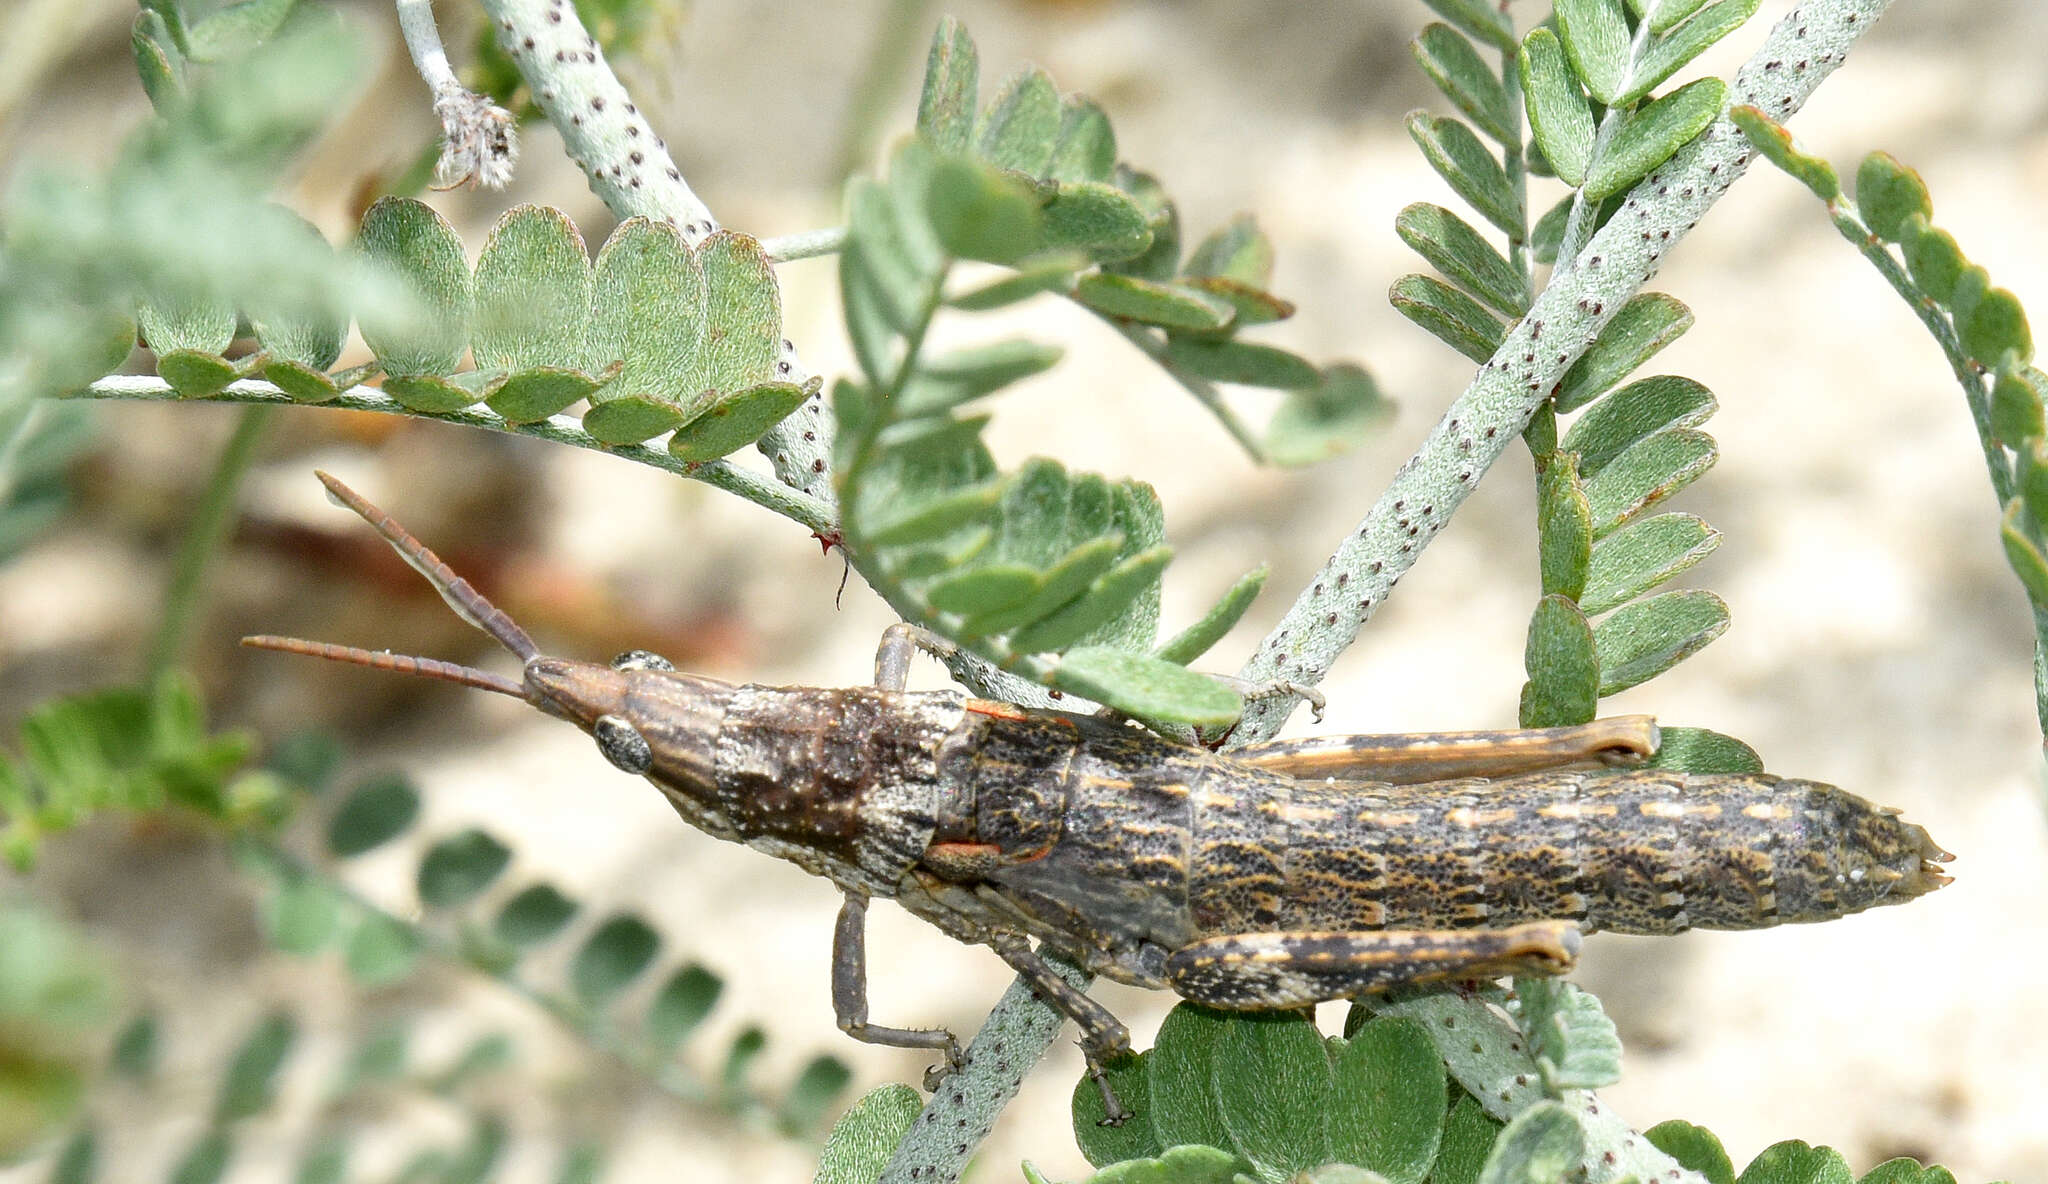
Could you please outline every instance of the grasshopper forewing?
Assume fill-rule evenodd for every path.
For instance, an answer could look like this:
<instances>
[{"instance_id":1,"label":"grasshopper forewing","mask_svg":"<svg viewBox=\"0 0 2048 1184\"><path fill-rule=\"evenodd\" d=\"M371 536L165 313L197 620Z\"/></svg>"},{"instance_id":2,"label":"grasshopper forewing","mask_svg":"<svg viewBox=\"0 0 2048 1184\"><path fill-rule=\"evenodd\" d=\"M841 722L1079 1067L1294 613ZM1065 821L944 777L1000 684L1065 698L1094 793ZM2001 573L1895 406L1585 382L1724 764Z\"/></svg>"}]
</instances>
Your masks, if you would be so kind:
<instances>
[{"instance_id":1,"label":"grasshopper forewing","mask_svg":"<svg viewBox=\"0 0 2048 1184\"><path fill-rule=\"evenodd\" d=\"M528 635L388 516L330 476L319 475L336 501L363 517L432 583L459 616L488 633L523 663L520 679L437 661L286 638L250 637L245 644L432 677L514 696L586 730L609 762L652 782L685 820L716 837L742 842L830 879L845 895L834 936L832 996L840 1027L861 1041L960 1053L950 1032L878 1026L867 1021L864 921L868 899L888 896L962 942L986 944L1080 1026L1092 1069L1129 1049L1127 1030L1111 1013L1055 975L1029 944L1033 938L1098 974L1232 1010L1286 1009L1424 982L1568 971L1585 932L1668 933L1824 920L1916 897L1948 881L1933 863L1949 858L1921 828L1834 786L1764 775L1696 775L1612 767L1652 753L1657 732L1646 716L1600 721L1580 728L1283 741L1218 755L1113 720L903 688L912 652L949 644L906 624L889 629L878 653L876 686L839 689L737 685L679 672L658 656L633 650L604 665L542 655ZM1104 1087L1112 1121L1125 1115Z\"/></svg>"}]
</instances>

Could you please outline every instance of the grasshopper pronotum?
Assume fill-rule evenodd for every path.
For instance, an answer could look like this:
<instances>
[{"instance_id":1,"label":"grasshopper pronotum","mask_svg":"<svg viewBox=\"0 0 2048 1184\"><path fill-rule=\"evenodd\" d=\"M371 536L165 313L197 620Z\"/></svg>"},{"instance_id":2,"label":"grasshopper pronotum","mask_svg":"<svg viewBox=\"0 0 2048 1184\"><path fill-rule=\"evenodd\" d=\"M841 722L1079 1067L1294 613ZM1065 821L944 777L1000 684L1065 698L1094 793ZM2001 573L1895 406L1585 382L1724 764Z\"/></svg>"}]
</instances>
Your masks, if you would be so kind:
<instances>
[{"instance_id":1,"label":"grasshopper pronotum","mask_svg":"<svg viewBox=\"0 0 2048 1184\"><path fill-rule=\"evenodd\" d=\"M1265 743L1218 755L1113 720L904 688L911 655L949 643L905 624L884 633L872 688L745 687L679 672L658 656L633 650L604 665L544 656L526 633L388 516L325 473L332 497L366 520L436 587L451 607L522 661L520 679L444 662L287 638L249 637L245 644L437 678L513 696L585 729L611 764L652 781L688 823L826 876L845 893L834 940L832 996L840 1027L860 1041L960 1053L951 1032L880 1026L867 1021L864 921L869 898L889 897L962 942L987 945L1080 1027L1091 1068L1130 1047L1125 1025L1056 975L1029 946L1034 937L1095 973L1231 1010L1281 1010L1417 983L1568 971L1587 931L1673 934L1691 927L1752 928L1831 918L1915 897L1948 882L1932 862L1950 859L1921 828L1834 786L1764 775L1698 775L1600 767L1653 753L1657 729L1646 716L1534 731L1336 737ZM1112 1121L1125 1114L1104 1088Z\"/></svg>"}]
</instances>

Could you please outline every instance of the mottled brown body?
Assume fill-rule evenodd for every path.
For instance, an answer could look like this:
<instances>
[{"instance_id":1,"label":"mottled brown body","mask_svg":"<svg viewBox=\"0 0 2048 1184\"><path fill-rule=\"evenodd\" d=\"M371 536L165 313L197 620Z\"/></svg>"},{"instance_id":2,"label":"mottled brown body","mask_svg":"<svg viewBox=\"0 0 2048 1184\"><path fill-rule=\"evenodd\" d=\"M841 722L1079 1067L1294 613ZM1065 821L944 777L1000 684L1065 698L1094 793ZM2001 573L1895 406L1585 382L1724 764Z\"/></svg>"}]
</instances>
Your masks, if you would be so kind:
<instances>
[{"instance_id":1,"label":"mottled brown body","mask_svg":"<svg viewBox=\"0 0 2048 1184\"><path fill-rule=\"evenodd\" d=\"M654 783L689 823L827 876L846 894L834 940L833 998L842 1029L865 1041L959 1052L950 1033L876 1026L866 1020L864 918L869 897L891 897L961 941L987 944L1081 1027L1092 1064L1129 1046L1123 1025L1037 958L1033 938L1095 972L1223 1008L1282 1009L1420 982L1569 970L1583 930L1660 934L1828 919L1917 896L1947 881L1929 861L1948 858L1921 828L1836 787L1769 776L1709 776L1599 767L1655 750L1655 726L1643 716L1596 722L1581 728L1277 742L1220 755L1100 718L902 689L913 649L947 650L944 640L901 625L885 634L872 689L739 686L676 672L659 657L634 650L606 666L543 656L522 630L381 511L323 474L331 494L375 526L467 620L493 635L523 662L521 680L446 663L273 637L248 643L436 677L519 697L588 731L609 761Z\"/></svg>"},{"instance_id":2,"label":"mottled brown body","mask_svg":"<svg viewBox=\"0 0 2048 1184\"><path fill-rule=\"evenodd\" d=\"M890 896L964 941L1029 934L1112 979L1170 988L1169 958L1199 940L1231 934L1499 929L1535 921L1568 921L1582 930L1671 935L1693 927L1741 929L1829 919L1920 894L1939 883L1922 861L1939 853L1920 828L1833 786L1765 775L1722 776L1646 771L1557 771L1408 785L1298 778L1093 717L1015 709L942 693L732 687L666 671L621 672L561 662L586 705L598 683L618 687L594 707L635 722L660 756L648 775L690 821L718 835L748 842L866 894ZM552 662L528 674L553 694Z\"/></svg>"}]
</instances>

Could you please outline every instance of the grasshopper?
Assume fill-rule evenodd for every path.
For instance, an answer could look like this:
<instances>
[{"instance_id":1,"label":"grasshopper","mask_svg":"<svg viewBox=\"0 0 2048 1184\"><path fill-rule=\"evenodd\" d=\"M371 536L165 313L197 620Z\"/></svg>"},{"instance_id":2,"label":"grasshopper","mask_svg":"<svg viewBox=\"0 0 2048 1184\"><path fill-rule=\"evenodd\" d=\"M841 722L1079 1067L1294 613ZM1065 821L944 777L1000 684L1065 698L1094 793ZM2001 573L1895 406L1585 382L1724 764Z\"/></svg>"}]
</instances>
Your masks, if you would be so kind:
<instances>
[{"instance_id":1,"label":"grasshopper","mask_svg":"<svg viewBox=\"0 0 2048 1184\"><path fill-rule=\"evenodd\" d=\"M1230 1010L1284 1010L1421 983L1568 972L1588 931L1671 935L1692 927L1743 929L1828 919L1913 898L1949 882L1934 864L1951 858L1920 827L1835 786L1765 775L1698 775L1613 767L1653 755L1658 733L1649 717L1614 718L1571 728L1278 740L1219 754L1109 719L904 687L916 651L948 655L951 643L904 623L885 631L871 688L741 686L680 672L651 652L628 651L604 665L542 655L530 636L384 512L323 472L329 494L385 537L463 619L492 636L523 664L520 679L435 660L281 637L246 637L244 644L441 679L516 697L584 729L610 764L651 781L686 821L716 837L744 843L831 880L844 894L834 933L831 993L839 1026L858 1041L938 1051L957 1066L961 1048L950 1031L883 1026L868 1020L864 926L869 899L887 897L964 943L987 945L1077 1026L1112 1123L1128 1115L1108 1090L1101 1064L1130 1050L1127 1027L1041 961L1031 938L1099 975Z\"/></svg>"}]
</instances>

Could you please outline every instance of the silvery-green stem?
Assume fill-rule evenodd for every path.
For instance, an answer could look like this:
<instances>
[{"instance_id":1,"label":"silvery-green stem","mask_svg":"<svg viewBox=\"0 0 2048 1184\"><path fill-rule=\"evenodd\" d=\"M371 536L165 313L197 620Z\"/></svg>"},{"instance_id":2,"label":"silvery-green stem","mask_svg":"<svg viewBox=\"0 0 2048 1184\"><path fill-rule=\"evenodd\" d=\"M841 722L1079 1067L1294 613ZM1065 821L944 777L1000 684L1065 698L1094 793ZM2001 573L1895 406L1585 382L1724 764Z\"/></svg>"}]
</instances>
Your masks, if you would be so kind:
<instances>
[{"instance_id":1,"label":"silvery-green stem","mask_svg":"<svg viewBox=\"0 0 2048 1184\"><path fill-rule=\"evenodd\" d=\"M1616 311L1654 276L1661 257L1681 240L1748 165L1753 150L1725 115L1637 185L1611 220L1553 280L1390 483L1360 525L1341 543L1239 673L1247 680L1316 685L1428 544ZM1788 13L1736 75L1729 102L1755 105L1781 120L1796 110L1891 4L1891 0L1818 0ZM1288 696L1249 703L1231 743L1251 743L1274 736L1296 703Z\"/></svg>"}]
</instances>

